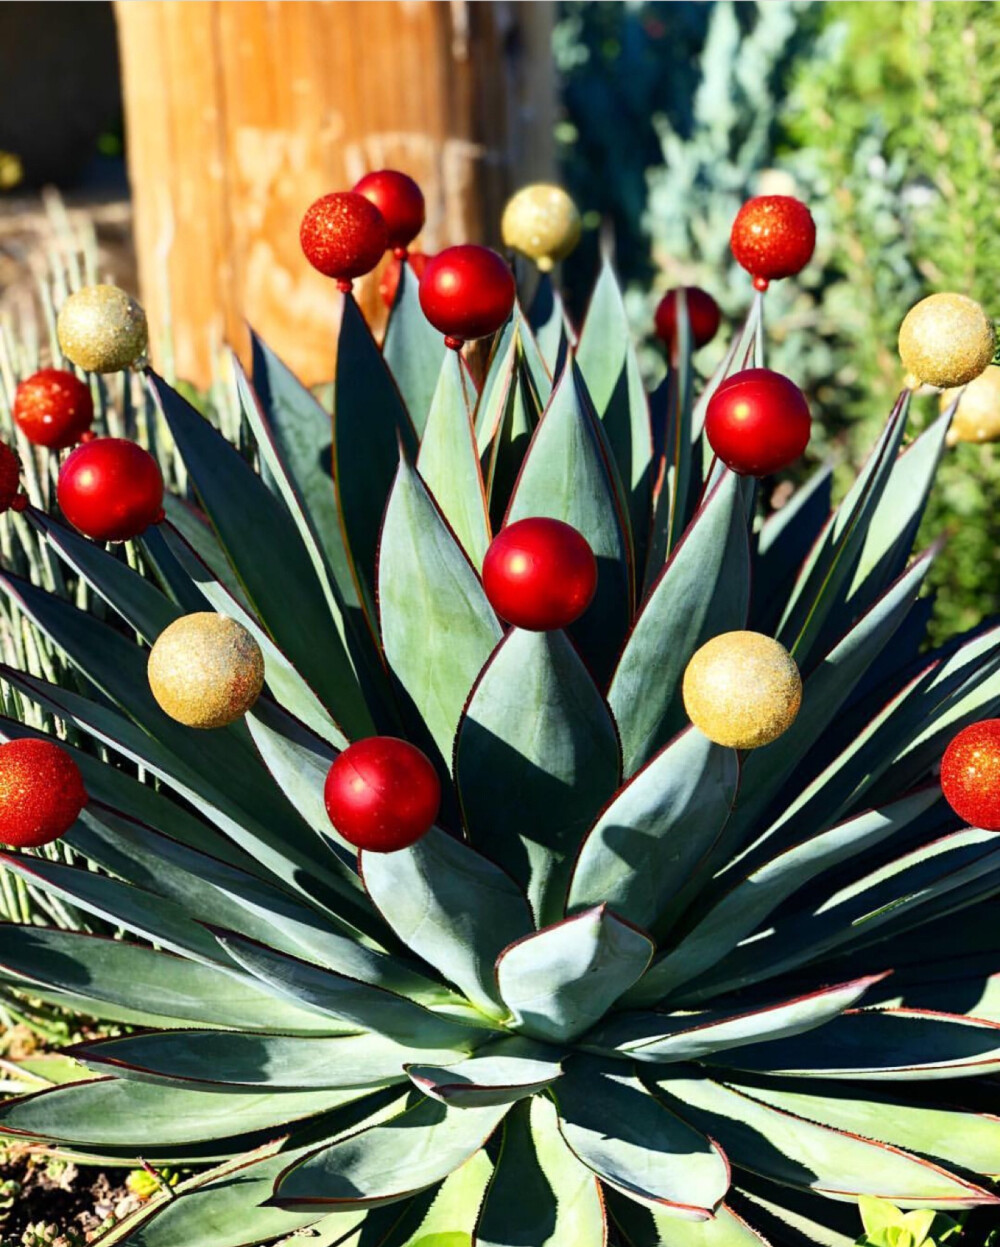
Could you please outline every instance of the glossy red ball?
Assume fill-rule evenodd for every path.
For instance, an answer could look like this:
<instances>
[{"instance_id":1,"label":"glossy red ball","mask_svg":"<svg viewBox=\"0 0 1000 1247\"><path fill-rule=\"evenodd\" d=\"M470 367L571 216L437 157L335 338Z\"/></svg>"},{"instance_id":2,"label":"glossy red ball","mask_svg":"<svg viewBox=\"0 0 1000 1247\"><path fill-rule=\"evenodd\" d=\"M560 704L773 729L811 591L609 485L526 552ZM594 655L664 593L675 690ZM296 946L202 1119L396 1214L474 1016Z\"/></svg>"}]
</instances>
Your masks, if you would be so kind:
<instances>
[{"instance_id":1,"label":"glossy red ball","mask_svg":"<svg viewBox=\"0 0 1000 1247\"><path fill-rule=\"evenodd\" d=\"M352 192L336 192L322 197L314 202L305 213L300 227L300 242L306 258L323 275L347 282L374 269L388 246L388 232L385 221L377 207L365 196Z\"/></svg>"},{"instance_id":2,"label":"glossy red ball","mask_svg":"<svg viewBox=\"0 0 1000 1247\"><path fill-rule=\"evenodd\" d=\"M698 349L712 340L717 332L721 321L721 314L719 306L712 296L700 288L692 286L669 290L657 306L654 319L656 334L669 348L673 345L677 332L679 293L683 290L686 300L693 349Z\"/></svg>"},{"instance_id":3,"label":"glossy red ball","mask_svg":"<svg viewBox=\"0 0 1000 1247\"><path fill-rule=\"evenodd\" d=\"M590 546L581 533L570 525L554 519L538 517L521 520L504 527L490 545L483 563L483 584L488 599L499 616L511 624L533 632L566 628L586 611L596 592L598 573L596 559Z\"/></svg>"},{"instance_id":4,"label":"glossy red ball","mask_svg":"<svg viewBox=\"0 0 1000 1247\"><path fill-rule=\"evenodd\" d=\"M441 786L436 770L425 754L408 742L392 737L371 737L352 744L335 759L328 773L324 790L325 805L331 822L342 837L357 848L372 852L392 852L411 846L431 829L437 816L441 798Z\"/></svg>"},{"instance_id":5,"label":"glossy red ball","mask_svg":"<svg viewBox=\"0 0 1000 1247\"><path fill-rule=\"evenodd\" d=\"M953 738L943 755L940 780L944 796L955 813L971 826L990 831L1000 831L1000 719L988 719L967 726Z\"/></svg>"},{"instance_id":6,"label":"glossy red ball","mask_svg":"<svg viewBox=\"0 0 1000 1247\"><path fill-rule=\"evenodd\" d=\"M750 369L735 374L721 384L709 402L705 422L705 432L712 449L729 468L738 474L762 477L787 467L803 453L809 441L811 424L808 405L802 392L788 377L767 369Z\"/></svg>"},{"instance_id":7,"label":"glossy red ball","mask_svg":"<svg viewBox=\"0 0 1000 1247\"><path fill-rule=\"evenodd\" d=\"M387 169L368 173L353 188L354 192L363 195L379 210L386 224L389 248L406 248L419 233L425 223L425 203L422 191L414 180L402 172Z\"/></svg>"},{"instance_id":8,"label":"glossy red ball","mask_svg":"<svg viewBox=\"0 0 1000 1247\"><path fill-rule=\"evenodd\" d=\"M399 284L403 260L393 256L386 265L379 280L379 293L386 307L391 309L394 303ZM412 251L407 254L405 262L411 270L411 277L419 283L430 257L420 252Z\"/></svg>"},{"instance_id":9,"label":"glossy red ball","mask_svg":"<svg viewBox=\"0 0 1000 1247\"><path fill-rule=\"evenodd\" d=\"M432 325L448 337L460 341L475 339L492 335L503 325L512 312L516 295L514 279L510 269L500 255L488 248L476 245L462 245L445 249L428 261L420 282L419 299L425 315Z\"/></svg>"},{"instance_id":10,"label":"glossy red ball","mask_svg":"<svg viewBox=\"0 0 1000 1247\"><path fill-rule=\"evenodd\" d=\"M100 541L123 541L136 537L162 518L163 480L155 459L136 443L120 438L99 438L80 446L69 455L62 467L58 479L57 494L59 505L67 521L84 535Z\"/></svg>"},{"instance_id":11,"label":"glossy red ball","mask_svg":"<svg viewBox=\"0 0 1000 1247\"><path fill-rule=\"evenodd\" d=\"M5 512L15 505L15 500L18 496L20 488L20 473L21 467L19 458L16 452L5 443L0 442L0 513Z\"/></svg>"},{"instance_id":12,"label":"glossy red ball","mask_svg":"<svg viewBox=\"0 0 1000 1247\"><path fill-rule=\"evenodd\" d=\"M65 449L77 443L93 423L94 409L90 388L73 373L68 370L50 368L39 371L22 381L16 389L13 407L13 420L30 443L55 450Z\"/></svg>"},{"instance_id":13,"label":"glossy red ball","mask_svg":"<svg viewBox=\"0 0 1000 1247\"><path fill-rule=\"evenodd\" d=\"M53 841L62 835L73 825L88 799L80 770L69 753L53 742L34 738L22 738L0 745L0 843L18 847L38 847Z\"/></svg>"},{"instance_id":14,"label":"glossy red ball","mask_svg":"<svg viewBox=\"0 0 1000 1247\"><path fill-rule=\"evenodd\" d=\"M807 206L796 197L781 195L764 195L746 201L738 213L731 230L731 249L738 263L752 276L765 282L797 274L809 261L813 254L816 238L815 224Z\"/></svg>"}]
</instances>

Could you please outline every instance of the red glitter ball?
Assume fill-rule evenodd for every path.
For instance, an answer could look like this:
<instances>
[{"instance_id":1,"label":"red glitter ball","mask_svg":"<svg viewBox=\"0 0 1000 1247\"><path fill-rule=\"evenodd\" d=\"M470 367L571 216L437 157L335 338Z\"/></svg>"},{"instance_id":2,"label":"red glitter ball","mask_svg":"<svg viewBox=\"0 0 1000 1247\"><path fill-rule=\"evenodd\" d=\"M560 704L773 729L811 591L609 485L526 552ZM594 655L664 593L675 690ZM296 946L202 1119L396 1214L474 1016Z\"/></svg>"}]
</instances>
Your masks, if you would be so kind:
<instances>
[{"instance_id":1,"label":"red glitter ball","mask_svg":"<svg viewBox=\"0 0 1000 1247\"><path fill-rule=\"evenodd\" d=\"M0 513L7 511L12 507L20 489L20 461L16 452L5 443L0 442Z\"/></svg>"},{"instance_id":2,"label":"red glitter ball","mask_svg":"<svg viewBox=\"0 0 1000 1247\"><path fill-rule=\"evenodd\" d=\"M406 248L422 229L425 221L425 204L424 197L417 183L406 174L393 170L380 170L365 175L353 188L354 192L363 195L380 211L387 227L389 248Z\"/></svg>"},{"instance_id":3,"label":"red glitter ball","mask_svg":"<svg viewBox=\"0 0 1000 1247\"><path fill-rule=\"evenodd\" d=\"M753 277L769 281L797 274L812 258L816 237L815 223L808 208L803 202L792 196L770 195L753 198L742 206L733 224L731 235L731 249L738 263Z\"/></svg>"},{"instance_id":4,"label":"red glitter ball","mask_svg":"<svg viewBox=\"0 0 1000 1247\"><path fill-rule=\"evenodd\" d=\"M36 847L52 842L70 829L88 800L80 770L68 752L51 741L23 737L0 746L0 842L17 847Z\"/></svg>"},{"instance_id":5,"label":"red glitter ball","mask_svg":"<svg viewBox=\"0 0 1000 1247\"><path fill-rule=\"evenodd\" d=\"M712 296L700 288L691 286L671 290L666 293L657 307L654 319L656 334L669 348L673 345L677 330L677 312L680 290L685 292L693 349L697 349L705 345L713 339L720 325L721 313L718 305Z\"/></svg>"},{"instance_id":6,"label":"red glitter ball","mask_svg":"<svg viewBox=\"0 0 1000 1247\"><path fill-rule=\"evenodd\" d=\"M971 826L990 831L1000 831L1000 719L988 719L967 726L953 738L943 755L940 780L944 796L956 814Z\"/></svg>"},{"instance_id":7,"label":"red glitter ball","mask_svg":"<svg viewBox=\"0 0 1000 1247\"><path fill-rule=\"evenodd\" d=\"M762 477L788 466L802 454L809 441L811 424L808 404L800 389L785 375L766 369L750 369L735 374L721 384L709 402L705 422L705 432L712 449L728 467L739 474Z\"/></svg>"},{"instance_id":8,"label":"red glitter ball","mask_svg":"<svg viewBox=\"0 0 1000 1247\"><path fill-rule=\"evenodd\" d=\"M431 829L437 816L441 798L441 786L436 770L425 754L408 742L392 737L371 737L352 744L335 759L327 775L324 791L325 804L331 822L343 838L360 849L375 852L392 852L411 846Z\"/></svg>"},{"instance_id":9,"label":"red glitter ball","mask_svg":"<svg viewBox=\"0 0 1000 1247\"><path fill-rule=\"evenodd\" d=\"M365 196L352 192L336 192L317 199L304 214L300 231L300 242L305 256L318 271L329 277L347 281L370 272L377 264L388 246L388 233L385 221L376 206Z\"/></svg>"},{"instance_id":10,"label":"red glitter ball","mask_svg":"<svg viewBox=\"0 0 1000 1247\"><path fill-rule=\"evenodd\" d=\"M22 381L16 389L13 407L13 418L25 437L33 444L56 450L65 449L77 443L92 424L95 413L90 388L71 371L53 368L38 371Z\"/></svg>"},{"instance_id":11,"label":"red glitter ball","mask_svg":"<svg viewBox=\"0 0 1000 1247\"><path fill-rule=\"evenodd\" d=\"M386 265L382 273L379 283L379 293L386 306L391 309L394 303L399 284L403 260L393 257ZM415 279L419 283L430 257L423 253L414 251L408 253L405 261L409 266Z\"/></svg>"},{"instance_id":12,"label":"red glitter ball","mask_svg":"<svg viewBox=\"0 0 1000 1247\"><path fill-rule=\"evenodd\" d=\"M123 541L136 537L162 518L163 480L155 459L135 442L117 438L99 438L80 446L70 454L62 466L58 480L57 493L59 505L68 522L85 535L99 541Z\"/></svg>"},{"instance_id":13,"label":"red glitter ball","mask_svg":"<svg viewBox=\"0 0 1000 1247\"><path fill-rule=\"evenodd\" d=\"M487 597L497 614L510 623L525 630L544 631L565 628L582 615L593 599L597 585L597 563L590 546L581 533L570 525L551 518L536 517L521 520L503 528L490 545L483 563L483 584Z\"/></svg>"},{"instance_id":14,"label":"red glitter ball","mask_svg":"<svg viewBox=\"0 0 1000 1247\"><path fill-rule=\"evenodd\" d=\"M468 244L445 249L428 261L420 282L419 299L425 315L432 325L448 337L462 341L490 336L502 326L512 312L516 295L514 279L510 269L500 255L486 247Z\"/></svg>"}]
</instances>

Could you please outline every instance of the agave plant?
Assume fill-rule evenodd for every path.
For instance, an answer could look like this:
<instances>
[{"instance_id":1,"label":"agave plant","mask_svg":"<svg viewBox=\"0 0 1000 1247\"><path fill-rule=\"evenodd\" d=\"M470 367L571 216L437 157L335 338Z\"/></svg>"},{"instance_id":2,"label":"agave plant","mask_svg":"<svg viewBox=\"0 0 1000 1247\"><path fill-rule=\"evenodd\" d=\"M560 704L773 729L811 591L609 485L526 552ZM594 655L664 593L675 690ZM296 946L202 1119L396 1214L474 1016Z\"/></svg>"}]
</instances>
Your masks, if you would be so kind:
<instances>
[{"instance_id":1,"label":"agave plant","mask_svg":"<svg viewBox=\"0 0 1000 1247\"><path fill-rule=\"evenodd\" d=\"M714 464L702 434L707 398L726 375L763 359L760 298L697 402L683 314L677 365L664 392L645 396L613 273L604 266L577 342L550 284L500 332L481 388L423 319L405 269L382 350L346 295L334 389L334 421L258 339L252 379L235 374L245 426L237 449L155 373L146 379L195 491L126 551L98 546L38 509L27 513L68 578L108 604L106 620L26 579L3 573L4 594L78 673L72 689L6 665L5 684L68 733L91 800L66 838L74 861L5 852L5 867L89 919L89 929L0 925L0 974L6 988L127 1026L126 1035L79 1046L80 1080L3 1103L0 1130L83 1160L136 1160L197 1170L102 1239L150 1247L238 1247L310 1228L319 1241L367 1247L724 1246L853 1242L860 1195L911 1208L959 1209L1000 1202L988 1175L1000 1172L1000 1125L982 1080L1000 1062L1000 938L986 903L1000 888L1000 840L957 823L933 774L948 738L1000 706L1000 629L984 629L931 654L920 649L929 605L919 594L934 552L909 557L951 416L947 412L902 451L911 397L901 396L862 475L833 511L828 468L763 519L754 482ZM688 725L679 686L690 657L710 637L747 627L777 638L793 654L805 680L801 713L775 743L741 756ZM322 801L325 774L346 744L377 733L408 738L436 762L445 792L438 825L407 850L357 854L332 828ZM147 647L179 616L212 609L243 623L263 649L267 690L243 721L208 733L183 728L161 712L146 683ZM568 632L503 630L478 575L492 532L531 515L563 519L587 537L600 565L595 602ZM0 722L5 739L39 733L11 717Z\"/></svg>"}]
</instances>

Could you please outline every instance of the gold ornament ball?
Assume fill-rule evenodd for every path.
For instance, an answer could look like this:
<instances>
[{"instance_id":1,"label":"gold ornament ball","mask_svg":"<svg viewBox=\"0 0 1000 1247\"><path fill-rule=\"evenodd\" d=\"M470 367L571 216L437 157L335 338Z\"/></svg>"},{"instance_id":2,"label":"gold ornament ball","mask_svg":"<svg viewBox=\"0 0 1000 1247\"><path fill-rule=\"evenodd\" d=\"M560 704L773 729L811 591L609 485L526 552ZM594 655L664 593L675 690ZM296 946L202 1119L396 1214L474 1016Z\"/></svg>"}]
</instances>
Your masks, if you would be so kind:
<instances>
[{"instance_id":1,"label":"gold ornament ball","mask_svg":"<svg viewBox=\"0 0 1000 1247\"><path fill-rule=\"evenodd\" d=\"M957 293L938 293L923 299L908 312L899 331L899 354L906 371L923 383L943 388L965 385L981 374L991 362L996 348L996 337L993 325L980 304L968 297Z\"/></svg>"},{"instance_id":2,"label":"gold ornament ball","mask_svg":"<svg viewBox=\"0 0 1000 1247\"><path fill-rule=\"evenodd\" d=\"M953 388L943 392L940 401L941 409L945 410L958 397L958 402L947 437L948 444L953 445L959 442L986 443L1000 440L1000 367L990 366L964 388Z\"/></svg>"},{"instance_id":3,"label":"gold ornament ball","mask_svg":"<svg viewBox=\"0 0 1000 1247\"><path fill-rule=\"evenodd\" d=\"M683 677L682 692L685 708L692 723L716 744L738 749L750 749L769 744L789 728L795 719L801 703L802 685L797 665L786 649L775 640L753 631L733 631L715 637L699 648L688 664Z\"/></svg>"},{"instance_id":4,"label":"gold ornament ball","mask_svg":"<svg viewBox=\"0 0 1000 1247\"><path fill-rule=\"evenodd\" d=\"M131 367L144 358L148 341L148 330L145 312L141 306L121 288L106 283L85 287L73 293L61 307L57 321L57 334L60 347L66 357L83 370L102 374L115 372Z\"/></svg>"},{"instance_id":5,"label":"gold ornament ball","mask_svg":"<svg viewBox=\"0 0 1000 1247\"><path fill-rule=\"evenodd\" d=\"M258 643L245 627L233 619L210 612L200 612L181 617L165 629L156 640L149 655L147 671L150 688L161 709L172 718L189 727L204 729L223 727L242 717L256 702L264 683L264 659Z\"/></svg>"},{"instance_id":6,"label":"gold ornament ball","mask_svg":"<svg viewBox=\"0 0 1000 1247\"><path fill-rule=\"evenodd\" d=\"M533 259L543 272L550 271L555 262L564 259L577 245L581 232L580 215L572 199L562 188L554 184L538 183L526 187L514 194L507 203L501 221L502 238L505 245Z\"/></svg>"}]
</instances>

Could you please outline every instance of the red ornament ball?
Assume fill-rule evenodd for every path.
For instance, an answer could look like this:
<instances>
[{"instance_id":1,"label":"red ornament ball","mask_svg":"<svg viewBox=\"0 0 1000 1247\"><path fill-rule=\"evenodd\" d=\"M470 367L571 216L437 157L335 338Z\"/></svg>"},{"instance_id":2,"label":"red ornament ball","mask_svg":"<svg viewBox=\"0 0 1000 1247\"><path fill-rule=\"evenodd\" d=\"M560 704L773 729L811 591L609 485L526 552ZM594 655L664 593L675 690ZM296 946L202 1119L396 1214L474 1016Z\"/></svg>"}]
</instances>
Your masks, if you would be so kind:
<instances>
[{"instance_id":1,"label":"red ornament ball","mask_svg":"<svg viewBox=\"0 0 1000 1247\"><path fill-rule=\"evenodd\" d=\"M22 381L16 389L13 407L13 419L30 443L54 450L65 449L77 443L92 424L95 413L90 388L71 371L47 367Z\"/></svg>"},{"instance_id":2,"label":"red ornament ball","mask_svg":"<svg viewBox=\"0 0 1000 1247\"><path fill-rule=\"evenodd\" d=\"M365 196L354 192L336 192L322 197L314 202L305 213L300 227L300 242L306 258L323 275L346 282L370 272L377 264L388 246L388 232L386 223L378 208Z\"/></svg>"},{"instance_id":3,"label":"red ornament ball","mask_svg":"<svg viewBox=\"0 0 1000 1247\"><path fill-rule=\"evenodd\" d=\"M386 307L391 309L394 303L399 285L403 262L409 266L412 277L419 283L430 257L421 252L412 251L407 253L405 260L395 257L391 258L383 270L379 283L379 293Z\"/></svg>"},{"instance_id":4,"label":"red ornament ball","mask_svg":"<svg viewBox=\"0 0 1000 1247\"><path fill-rule=\"evenodd\" d=\"M970 825L988 831L1000 831L1000 719L988 719L967 726L952 739L943 756L940 776L943 793L948 803L957 815Z\"/></svg>"},{"instance_id":5,"label":"red ornament ball","mask_svg":"<svg viewBox=\"0 0 1000 1247\"><path fill-rule=\"evenodd\" d=\"M654 319L656 334L669 348L673 346L677 333L679 295L683 289L686 300L693 349L699 349L713 339L719 328L721 317L720 307L712 296L700 288L691 286L668 291L657 306Z\"/></svg>"},{"instance_id":6,"label":"red ornament ball","mask_svg":"<svg viewBox=\"0 0 1000 1247\"><path fill-rule=\"evenodd\" d=\"M5 443L0 442L0 513L4 513L13 507L17 509L15 501L18 497L20 488L20 461L16 452Z\"/></svg>"},{"instance_id":7,"label":"red ornament ball","mask_svg":"<svg viewBox=\"0 0 1000 1247\"><path fill-rule=\"evenodd\" d=\"M379 210L386 224L389 247L405 249L419 233L425 223L425 203L423 194L416 182L406 174L393 170L381 170L367 174L354 186L354 192L363 195Z\"/></svg>"},{"instance_id":8,"label":"red ornament ball","mask_svg":"<svg viewBox=\"0 0 1000 1247\"><path fill-rule=\"evenodd\" d=\"M499 616L514 626L533 631L548 631L567 627L584 613L593 599L597 585L597 563L591 547L581 533L570 525L554 519L538 517L521 520L503 528L489 546L483 565L483 584L488 599Z\"/></svg>"},{"instance_id":9,"label":"red ornament ball","mask_svg":"<svg viewBox=\"0 0 1000 1247\"><path fill-rule=\"evenodd\" d=\"M806 265L812 256L816 238L815 224L807 205L795 197L782 195L765 195L751 199L742 206L734 222L731 233L731 249L738 263L754 278L759 289L765 289L768 281L795 275Z\"/></svg>"},{"instance_id":10,"label":"red ornament ball","mask_svg":"<svg viewBox=\"0 0 1000 1247\"><path fill-rule=\"evenodd\" d=\"M470 244L447 248L428 261L420 282L419 297L424 314L433 326L452 340L449 345L460 345L462 341L490 336L502 326L512 312L516 295L515 283L511 270L499 254L489 248Z\"/></svg>"},{"instance_id":11,"label":"red ornament ball","mask_svg":"<svg viewBox=\"0 0 1000 1247\"><path fill-rule=\"evenodd\" d=\"M58 479L57 494L59 505L68 522L81 533L96 540L116 542L133 539L162 518L164 485L159 467L152 455L132 441L107 437L89 441L73 451L62 466Z\"/></svg>"},{"instance_id":12,"label":"red ornament ball","mask_svg":"<svg viewBox=\"0 0 1000 1247\"><path fill-rule=\"evenodd\" d=\"M343 838L360 849L372 852L390 852L409 847L429 831L437 817L441 798L441 786L436 770L425 754L408 742L392 737L371 737L352 744L337 757L331 766L325 783L324 798L330 821Z\"/></svg>"},{"instance_id":13,"label":"red ornament ball","mask_svg":"<svg viewBox=\"0 0 1000 1247\"><path fill-rule=\"evenodd\" d=\"M80 770L68 752L51 741L23 737L0 746L0 842L20 848L41 846L57 839L73 825L88 799Z\"/></svg>"},{"instance_id":14,"label":"red ornament ball","mask_svg":"<svg viewBox=\"0 0 1000 1247\"><path fill-rule=\"evenodd\" d=\"M766 369L750 369L735 374L721 384L709 402L706 415L705 431L712 449L727 466L738 474L762 477L787 467L803 453L810 438L810 415L808 405L802 391L785 375Z\"/></svg>"}]
</instances>

